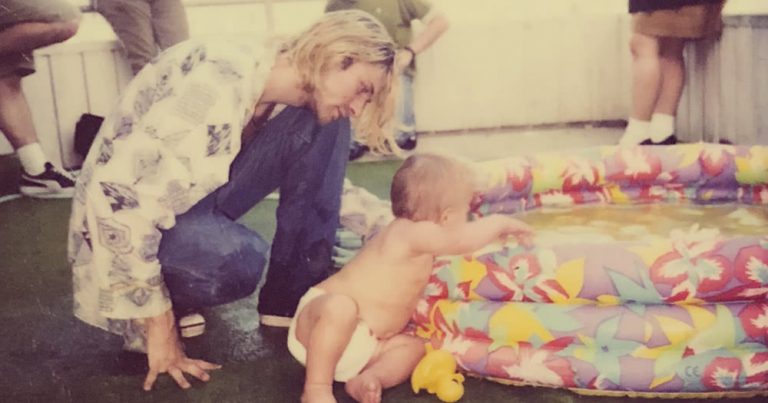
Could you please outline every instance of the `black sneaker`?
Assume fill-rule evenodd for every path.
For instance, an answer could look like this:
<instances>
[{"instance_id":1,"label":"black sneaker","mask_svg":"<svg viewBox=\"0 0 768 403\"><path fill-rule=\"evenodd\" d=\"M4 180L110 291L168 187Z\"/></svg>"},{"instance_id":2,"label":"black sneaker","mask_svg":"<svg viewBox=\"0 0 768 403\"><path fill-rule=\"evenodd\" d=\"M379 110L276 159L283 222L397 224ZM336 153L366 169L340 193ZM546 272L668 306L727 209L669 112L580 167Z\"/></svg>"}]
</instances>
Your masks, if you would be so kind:
<instances>
[{"instance_id":1,"label":"black sneaker","mask_svg":"<svg viewBox=\"0 0 768 403\"><path fill-rule=\"evenodd\" d=\"M50 162L46 162L44 172L38 175L30 175L22 171L20 183L20 191L23 195L36 198L73 198L75 185L74 178L64 171L56 168Z\"/></svg>"},{"instance_id":2,"label":"black sneaker","mask_svg":"<svg viewBox=\"0 0 768 403\"><path fill-rule=\"evenodd\" d=\"M407 134L403 134L396 139L396 143L397 143L400 149L408 151L415 149L417 142L417 138L415 133L411 133Z\"/></svg>"},{"instance_id":3,"label":"black sneaker","mask_svg":"<svg viewBox=\"0 0 768 403\"><path fill-rule=\"evenodd\" d=\"M353 161L358 159L362 157L365 153L369 151L369 147L357 141L353 141L350 146L349 161Z\"/></svg>"},{"instance_id":4,"label":"black sneaker","mask_svg":"<svg viewBox=\"0 0 768 403\"><path fill-rule=\"evenodd\" d=\"M678 142L677 137L673 134L658 143L654 143L654 144L659 145L674 145L678 144Z\"/></svg>"}]
</instances>

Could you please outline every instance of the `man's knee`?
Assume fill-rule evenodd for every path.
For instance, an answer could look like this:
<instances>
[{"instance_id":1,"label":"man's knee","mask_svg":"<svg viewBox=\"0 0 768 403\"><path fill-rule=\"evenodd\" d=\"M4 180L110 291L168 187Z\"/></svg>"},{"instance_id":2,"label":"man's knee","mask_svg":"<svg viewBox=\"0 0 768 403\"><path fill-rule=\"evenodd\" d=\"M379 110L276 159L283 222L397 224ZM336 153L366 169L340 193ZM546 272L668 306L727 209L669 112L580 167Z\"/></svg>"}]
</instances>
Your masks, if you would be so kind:
<instances>
[{"instance_id":1,"label":"man's knee","mask_svg":"<svg viewBox=\"0 0 768 403\"><path fill-rule=\"evenodd\" d=\"M203 238L195 237L193 233L175 233L162 242L158 257L163 267L163 275L175 306L194 308L225 304L251 295L258 285L266 263L266 256L268 252L268 244L255 233L243 234L223 240L226 245L218 244L209 238L207 243Z\"/></svg>"},{"instance_id":2,"label":"man's knee","mask_svg":"<svg viewBox=\"0 0 768 403\"><path fill-rule=\"evenodd\" d=\"M228 257L221 269L222 274L225 279L221 292L225 294L233 295L237 299L246 297L252 294L256 289L260 281L266 262L269 245L262 239L254 236L254 238L249 240L244 240Z\"/></svg>"}]
</instances>

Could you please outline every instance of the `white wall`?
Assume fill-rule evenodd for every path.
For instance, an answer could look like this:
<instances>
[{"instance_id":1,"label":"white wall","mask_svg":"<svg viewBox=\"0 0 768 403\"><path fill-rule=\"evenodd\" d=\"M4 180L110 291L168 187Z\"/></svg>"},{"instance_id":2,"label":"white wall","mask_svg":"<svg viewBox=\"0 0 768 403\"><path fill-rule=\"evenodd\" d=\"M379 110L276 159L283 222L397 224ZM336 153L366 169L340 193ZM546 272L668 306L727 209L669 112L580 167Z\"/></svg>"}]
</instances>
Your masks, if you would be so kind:
<instances>
[{"instance_id":1,"label":"white wall","mask_svg":"<svg viewBox=\"0 0 768 403\"><path fill-rule=\"evenodd\" d=\"M627 116L629 105L629 54L627 46L629 27L625 0L435 0L451 21L451 29L430 49L419 56L419 75L416 84L416 107L419 130L453 130L580 121L623 119ZM36 51L38 72L23 81L41 142L53 159L68 167L80 162L71 150L75 122L82 113L106 114L130 76L111 28L98 14L85 14L79 33L71 41ZM714 136L702 132L699 127L747 136L768 126L763 120L723 119L712 122L715 106L700 107L695 101L704 87L711 95L714 87L721 88L722 99L716 107L726 111L738 109L737 105L765 105L767 78L761 81L752 79L766 68L766 32L752 36L743 28L732 27L723 37L728 49L708 55L701 49L688 51L689 58L700 62L688 64L694 81L686 91L681 129L699 136ZM226 36L256 40L266 38L269 27L268 8L263 2L187 7L193 36ZM324 0L274 1L271 11L275 34L288 34L299 30L322 13ZM738 84L727 84L723 81L703 87L694 85L704 72L701 67L713 60L721 60L723 74L738 74ZM729 0L725 11L727 15L743 13L768 13L768 0ZM755 53L750 67L732 65L734 58L747 52ZM0 136L0 153L11 152L10 146Z\"/></svg>"}]
</instances>

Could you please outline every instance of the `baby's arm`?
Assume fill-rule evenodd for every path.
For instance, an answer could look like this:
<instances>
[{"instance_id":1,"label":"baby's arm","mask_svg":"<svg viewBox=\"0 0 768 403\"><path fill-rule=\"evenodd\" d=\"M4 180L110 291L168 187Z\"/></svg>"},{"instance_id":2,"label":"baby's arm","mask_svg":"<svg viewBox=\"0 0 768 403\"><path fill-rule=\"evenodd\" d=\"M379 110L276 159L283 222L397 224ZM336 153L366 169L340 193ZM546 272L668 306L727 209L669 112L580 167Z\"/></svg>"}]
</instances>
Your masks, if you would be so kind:
<instances>
[{"instance_id":1,"label":"baby's arm","mask_svg":"<svg viewBox=\"0 0 768 403\"><path fill-rule=\"evenodd\" d=\"M516 237L524 244L529 244L532 230L529 226L521 221L505 215L492 215L449 229L430 222L415 222L404 235L414 251L418 253L428 253L439 255L466 254L481 248L495 241L511 235Z\"/></svg>"}]
</instances>

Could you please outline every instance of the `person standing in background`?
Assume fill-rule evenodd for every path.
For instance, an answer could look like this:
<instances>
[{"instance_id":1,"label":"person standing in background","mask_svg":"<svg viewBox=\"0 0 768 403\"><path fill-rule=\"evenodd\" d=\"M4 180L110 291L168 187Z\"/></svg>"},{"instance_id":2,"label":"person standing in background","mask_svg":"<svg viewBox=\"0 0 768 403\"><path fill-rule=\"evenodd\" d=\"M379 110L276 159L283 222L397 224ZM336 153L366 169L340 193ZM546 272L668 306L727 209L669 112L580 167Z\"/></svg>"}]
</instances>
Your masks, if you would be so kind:
<instances>
[{"instance_id":1,"label":"person standing in background","mask_svg":"<svg viewBox=\"0 0 768 403\"><path fill-rule=\"evenodd\" d=\"M22 78L35 72L35 64L32 52L36 49L64 41L74 36L79 27L80 15L78 9L65 1L53 0L0 0L0 130L6 137L14 149L21 163L22 171L19 187L21 193L26 196L42 198L69 198L74 194L74 179L65 171L53 165L46 156L38 139L29 105L21 86Z\"/></svg>"},{"instance_id":2,"label":"person standing in background","mask_svg":"<svg viewBox=\"0 0 768 403\"><path fill-rule=\"evenodd\" d=\"M725 0L629 0L629 11L632 15L633 32L630 43L633 58L632 71L633 75L632 112L625 132L620 141L619 145L654 144L668 145L677 143L675 135L675 116L685 82L685 69L683 52L686 41L719 35L722 29L721 13Z\"/></svg>"},{"instance_id":3,"label":"person standing in background","mask_svg":"<svg viewBox=\"0 0 768 403\"><path fill-rule=\"evenodd\" d=\"M127 58L134 75L162 50L189 38L189 29L185 9L180 0L95 0L95 8L109 22L125 49Z\"/></svg>"},{"instance_id":4,"label":"person standing in background","mask_svg":"<svg viewBox=\"0 0 768 403\"><path fill-rule=\"evenodd\" d=\"M366 12L377 18L386 28L404 55L398 58L398 64L396 68L400 75L400 89L395 116L396 132L394 137L398 147L404 150L413 150L417 144L417 139L415 131L415 117L413 109L413 81L416 70L415 61L416 55L427 49L442 36L449 26L448 21L444 15L435 9L429 1L423 0L328 0L325 10L327 12L348 9L358 9ZM353 140L350 149L350 161L361 157L368 151L368 147L357 140ZM411 21L420 19L425 25L425 29L417 35L413 35Z\"/></svg>"}]
</instances>

